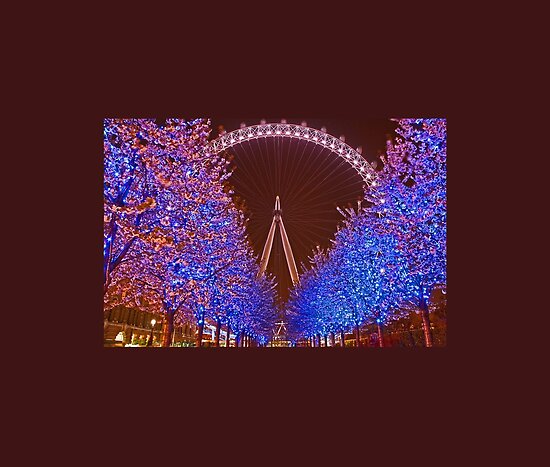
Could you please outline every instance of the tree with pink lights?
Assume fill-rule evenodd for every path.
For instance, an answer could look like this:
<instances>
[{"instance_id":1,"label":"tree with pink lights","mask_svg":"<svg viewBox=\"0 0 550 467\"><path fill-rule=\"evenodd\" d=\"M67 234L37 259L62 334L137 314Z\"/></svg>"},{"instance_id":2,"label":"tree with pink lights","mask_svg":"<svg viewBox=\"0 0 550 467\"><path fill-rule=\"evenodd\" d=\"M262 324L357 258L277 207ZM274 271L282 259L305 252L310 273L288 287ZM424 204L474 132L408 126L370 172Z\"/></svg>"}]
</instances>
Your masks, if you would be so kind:
<instances>
[{"instance_id":1,"label":"tree with pink lights","mask_svg":"<svg viewBox=\"0 0 550 467\"><path fill-rule=\"evenodd\" d=\"M141 249L146 245L156 249L172 243L170 216L171 212L180 208L183 200L177 193L182 181L186 183L187 196L197 192L191 172L206 173L213 168L213 175L222 168L218 161L205 160L200 151L206 142L209 132L209 123L201 119L191 121L169 120L160 125L153 119L104 119L104 249L103 282L105 295L111 281L111 273L121 265L130 251L135 248Z\"/></svg>"},{"instance_id":2,"label":"tree with pink lights","mask_svg":"<svg viewBox=\"0 0 550 467\"><path fill-rule=\"evenodd\" d=\"M122 304L163 313L166 319L163 346L170 346L175 322L181 319L195 318L199 331L198 346L202 341L202 330L206 319L212 319L217 310L230 306L234 291L244 287L242 295L250 294L250 285L239 279L239 274L249 266L251 251L245 235L243 214L232 204L231 191L224 188L224 182L230 174L226 170L227 161L205 154L203 150L208 134L208 122L201 120L190 121L168 120L160 125L152 120L105 120L105 213L104 282L107 293L105 297L106 305Z\"/></svg>"}]
</instances>

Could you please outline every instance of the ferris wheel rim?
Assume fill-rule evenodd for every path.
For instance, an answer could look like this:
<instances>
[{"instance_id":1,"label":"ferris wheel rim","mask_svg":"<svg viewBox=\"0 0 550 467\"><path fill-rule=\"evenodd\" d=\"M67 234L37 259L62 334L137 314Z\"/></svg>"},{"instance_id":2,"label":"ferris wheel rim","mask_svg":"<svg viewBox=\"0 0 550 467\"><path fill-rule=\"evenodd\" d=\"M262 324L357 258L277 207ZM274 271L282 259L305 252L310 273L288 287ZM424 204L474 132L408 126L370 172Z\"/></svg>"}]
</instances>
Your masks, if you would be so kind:
<instances>
[{"instance_id":1,"label":"ferris wheel rim","mask_svg":"<svg viewBox=\"0 0 550 467\"><path fill-rule=\"evenodd\" d=\"M207 144L203 149L204 155L215 155L231 147L244 142L262 138L277 137L296 139L320 145L344 160L352 167L368 186L374 185L377 177L376 172L369 162L362 157L360 153L343 141L324 131L301 125L285 123L263 123L256 125L246 126L219 136Z\"/></svg>"}]
</instances>

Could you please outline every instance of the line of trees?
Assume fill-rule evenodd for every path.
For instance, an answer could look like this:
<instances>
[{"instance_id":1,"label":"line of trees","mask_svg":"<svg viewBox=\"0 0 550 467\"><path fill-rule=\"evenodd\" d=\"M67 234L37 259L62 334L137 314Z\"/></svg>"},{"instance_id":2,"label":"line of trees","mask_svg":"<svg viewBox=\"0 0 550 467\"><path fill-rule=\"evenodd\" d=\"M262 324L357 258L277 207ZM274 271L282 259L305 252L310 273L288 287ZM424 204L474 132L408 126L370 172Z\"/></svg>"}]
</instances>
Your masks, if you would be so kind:
<instances>
[{"instance_id":1,"label":"line of trees","mask_svg":"<svg viewBox=\"0 0 550 467\"><path fill-rule=\"evenodd\" d=\"M382 160L384 164L375 185L365 189L364 206L356 212L348 208L345 221L336 233L332 248L327 253L318 249L311 258L312 268L303 272L300 284L292 292L288 308L289 330L292 340L307 339L318 342L321 336L329 337L334 343L334 335L354 331L359 346L359 328L364 325L376 325L382 346L384 326L414 310L421 315L426 346L431 347L433 343L430 324L428 300L434 288L446 286L446 119L399 119L396 142L388 142L386 155Z\"/></svg>"},{"instance_id":2,"label":"line of trees","mask_svg":"<svg viewBox=\"0 0 550 467\"><path fill-rule=\"evenodd\" d=\"M225 182L230 175L227 169L228 162L221 157L204 155L203 151L210 131L210 122L204 119L190 120L170 119L163 121L152 119L105 119L104 124L104 259L103 275L104 303L106 308L122 305L163 313L166 319L163 346L170 346L174 327L178 321L193 319L198 327L197 345L201 347L203 326L207 321L216 324L218 338L222 325L236 334L238 344L245 338L264 345L269 339L275 318L275 295L273 278L265 276L257 278L258 267L246 237L244 215L235 207Z\"/></svg>"}]
</instances>

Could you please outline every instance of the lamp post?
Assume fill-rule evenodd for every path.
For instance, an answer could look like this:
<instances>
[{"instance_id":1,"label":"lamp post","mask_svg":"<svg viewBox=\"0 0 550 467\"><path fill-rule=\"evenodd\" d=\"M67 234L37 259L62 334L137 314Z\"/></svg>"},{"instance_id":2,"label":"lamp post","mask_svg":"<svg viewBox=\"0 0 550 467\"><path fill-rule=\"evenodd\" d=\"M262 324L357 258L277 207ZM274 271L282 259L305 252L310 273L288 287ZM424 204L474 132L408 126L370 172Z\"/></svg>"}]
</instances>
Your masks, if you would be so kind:
<instances>
[{"instance_id":1,"label":"lamp post","mask_svg":"<svg viewBox=\"0 0 550 467\"><path fill-rule=\"evenodd\" d=\"M148 344L146 345L148 346L152 346L153 340L153 330L157 320L153 319L151 321L151 331Z\"/></svg>"}]
</instances>

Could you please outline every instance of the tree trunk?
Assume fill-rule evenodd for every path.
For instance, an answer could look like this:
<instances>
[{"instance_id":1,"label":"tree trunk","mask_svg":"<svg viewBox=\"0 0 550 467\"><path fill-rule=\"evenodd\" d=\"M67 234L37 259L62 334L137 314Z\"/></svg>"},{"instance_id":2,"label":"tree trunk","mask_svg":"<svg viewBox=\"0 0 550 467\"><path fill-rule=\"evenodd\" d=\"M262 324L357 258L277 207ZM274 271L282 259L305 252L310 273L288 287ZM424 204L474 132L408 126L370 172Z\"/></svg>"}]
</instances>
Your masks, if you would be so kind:
<instances>
[{"instance_id":1,"label":"tree trunk","mask_svg":"<svg viewBox=\"0 0 550 467\"><path fill-rule=\"evenodd\" d=\"M196 346L198 347L202 347L203 331L204 325L202 322L198 327L198 333L196 341Z\"/></svg>"},{"instance_id":2,"label":"tree trunk","mask_svg":"<svg viewBox=\"0 0 550 467\"><path fill-rule=\"evenodd\" d=\"M380 323L377 323L378 335L379 347L384 347L383 340L383 331L382 327Z\"/></svg>"},{"instance_id":3,"label":"tree trunk","mask_svg":"<svg viewBox=\"0 0 550 467\"><path fill-rule=\"evenodd\" d=\"M341 347L344 348L345 346L345 334L343 330L341 330L340 333Z\"/></svg>"},{"instance_id":4,"label":"tree trunk","mask_svg":"<svg viewBox=\"0 0 550 467\"><path fill-rule=\"evenodd\" d=\"M103 289L104 295L106 294L111 278L110 280L111 265L112 249L117 228L115 213L112 213L111 215L109 236L108 239L108 250L106 255L104 254L104 259L103 282Z\"/></svg>"},{"instance_id":5,"label":"tree trunk","mask_svg":"<svg viewBox=\"0 0 550 467\"><path fill-rule=\"evenodd\" d=\"M135 238L134 236L122 249L115 261L112 261L112 246L115 241L118 228L118 224L116 222L116 217L113 212L110 222L109 241L109 250L105 265L105 255L104 258L104 296L111 281L110 274L119 264L128 251ZM135 165L131 171L131 175L119 192L116 199L113 200L115 205L120 207L124 206L125 200L135 179L134 170L135 172ZM140 223L142 216L141 212L135 219L134 224L137 227Z\"/></svg>"},{"instance_id":6,"label":"tree trunk","mask_svg":"<svg viewBox=\"0 0 550 467\"><path fill-rule=\"evenodd\" d=\"M360 346L360 330L358 325L355 326L356 343L356 347L359 348Z\"/></svg>"},{"instance_id":7,"label":"tree trunk","mask_svg":"<svg viewBox=\"0 0 550 467\"><path fill-rule=\"evenodd\" d=\"M331 332L330 335L330 341L331 347L334 347L335 345L335 337L334 332Z\"/></svg>"},{"instance_id":8,"label":"tree trunk","mask_svg":"<svg viewBox=\"0 0 550 467\"><path fill-rule=\"evenodd\" d=\"M218 318L216 325L215 338L215 347L219 347L220 336L221 326L221 322Z\"/></svg>"},{"instance_id":9,"label":"tree trunk","mask_svg":"<svg viewBox=\"0 0 550 467\"><path fill-rule=\"evenodd\" d=\"M412 324L408 323L406 325L406 331L409 338L409 341L412 347L415 347L416 345L415 340L413 334L411 330L411 325Z\"/></svg>"},{"instance_id":10,"label":"tree trunk","mask_svg":"<svg viewBox=\"0 0 550 467\"><path fill-rule=\"evenodd\" d=\"M167 312L165 316L166 316L165 322L165 326L163 330L162 341L162 347L170 347L172 342L172 338L174 327L174 312Z\"/></svg>"},{"instance_id":11,"label":"tree trunk","mask_svg":"<svg viewBox=\"0 0 550 467\"><path fill-rule=\"evenodd\" d=\"M431 330L430 323L428 308L426 302L423 297L421 301L420 312L421 316L423 325L425 339L426 347L433 347L433 339Z\"/></svg>"},{"instance_id":12,"label":"tree trunk","mask_svg":"<svg viewBox=\"0 0 550 467\"><path fill-rule=\"evenodd\" d=\"M324 341L325 347L328 347L327 334L325 334L324 337Z\"/></svg>"},{"instance_id":13,"label":"tree trunk","mask_svg":"<svg viewBox=\"0 0 550 467\"><path fill-rule=\"evenodd\" d=\"M227 334L226 335L226 348L229 348L230 344L230 327L231 326L227 325L226 330Z\"/></svg>"}]
</instances>

